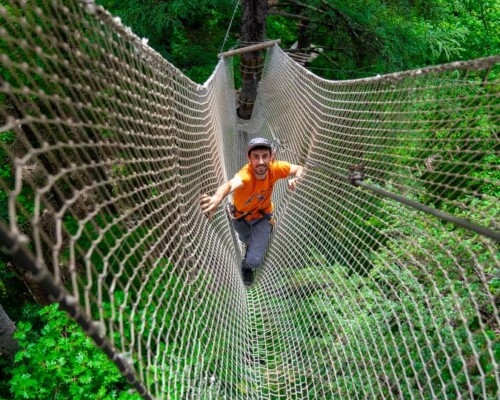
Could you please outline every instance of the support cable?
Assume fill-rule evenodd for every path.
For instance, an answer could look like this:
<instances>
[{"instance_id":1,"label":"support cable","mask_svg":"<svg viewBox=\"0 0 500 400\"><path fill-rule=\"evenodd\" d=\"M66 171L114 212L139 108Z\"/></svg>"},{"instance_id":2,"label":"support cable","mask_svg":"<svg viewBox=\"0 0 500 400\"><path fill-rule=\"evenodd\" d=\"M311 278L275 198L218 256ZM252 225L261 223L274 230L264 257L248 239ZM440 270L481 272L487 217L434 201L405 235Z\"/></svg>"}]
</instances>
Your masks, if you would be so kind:
<instances>
[{"instance_id":1,"label":"support cable","mask_svg":"<svg viewBox=\"0 0 500 400\"><path fill-rule=\"evenodd\" d=\"M236 4L234 7L233 13L227 30L220 52L222 53L225 45L228 38L229 34L238 6L240 2L239 0L234 0L234 4L235 2Z\"/></svg>"}]
</instances>

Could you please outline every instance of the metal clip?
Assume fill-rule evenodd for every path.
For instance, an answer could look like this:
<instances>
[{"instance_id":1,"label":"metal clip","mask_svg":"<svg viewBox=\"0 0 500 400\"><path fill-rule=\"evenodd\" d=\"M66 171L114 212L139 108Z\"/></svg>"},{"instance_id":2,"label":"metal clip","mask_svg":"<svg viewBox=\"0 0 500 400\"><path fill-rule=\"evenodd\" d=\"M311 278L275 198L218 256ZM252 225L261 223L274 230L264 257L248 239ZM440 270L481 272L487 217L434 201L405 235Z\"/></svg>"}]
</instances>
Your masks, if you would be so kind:
<instances>
[{"instance_id":1,"label":"metal clip","mask_svg":"<svg viewBox=\"0 0 500 400\"><path fill-rule=\"evenodd\" d=\"M349 170L348 176L350 183L354 186L358 186L360 181L364 181L364 166L362 165L352 165L348 167L348 172Z\"/></svg>"}]
</instances>

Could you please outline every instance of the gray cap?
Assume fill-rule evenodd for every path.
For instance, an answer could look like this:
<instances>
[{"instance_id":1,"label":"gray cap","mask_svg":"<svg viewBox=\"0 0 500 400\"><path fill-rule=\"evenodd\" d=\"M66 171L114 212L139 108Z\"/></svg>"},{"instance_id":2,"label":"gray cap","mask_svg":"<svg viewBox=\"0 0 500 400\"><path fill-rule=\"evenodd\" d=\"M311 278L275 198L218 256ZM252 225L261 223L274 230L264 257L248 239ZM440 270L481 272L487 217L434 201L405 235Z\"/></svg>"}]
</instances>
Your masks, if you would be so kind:
<instances>
[{"instance_id":1,"label":"gray cap","mask_svg":"<svg viewBox=\"0 0 500 400\"><path fill-rule=\"evenodd\" d=\"M272 150L272 148L271 144L267 138L257 138L251 139L247 146L247 154L249 154L251 150L255 148L256 147L266 147L270 149L268 150Z\"/></svg>"}]
</instances>

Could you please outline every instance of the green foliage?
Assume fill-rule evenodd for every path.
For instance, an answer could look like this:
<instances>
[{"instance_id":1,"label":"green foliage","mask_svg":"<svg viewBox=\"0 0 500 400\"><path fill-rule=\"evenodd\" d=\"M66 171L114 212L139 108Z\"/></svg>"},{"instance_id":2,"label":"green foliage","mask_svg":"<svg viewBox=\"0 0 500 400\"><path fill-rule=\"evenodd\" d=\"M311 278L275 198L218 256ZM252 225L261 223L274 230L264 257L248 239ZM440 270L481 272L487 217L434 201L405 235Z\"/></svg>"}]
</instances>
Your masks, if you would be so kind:
<instances>
[{"instance_id":1,"label":"green foliage","mask_svg":"<svg viewBox=\"0 0 500 400\"><path fill-rule=\"evenodd\" d=\"M116 367L105 355L102 351L96 348L92 342L81 330L77 325L68 318L64 312L58 310L56 305L51 305L41 310L40 315L44 325L40 332L36 332L30 322L21 322L17 325L19 330L15 335L22 349L16 354L15 363L11 370L12 377L9 383L12 399L93 399L122 399L140 399L138 395L127 391L128 386Z\"/></svg>"},{"instance_id":2,"label":"green foliage","mask_svg":"<svg viewBox=\"0 0 500 400\"><path fill-rule=\"evenodd\" d=\"M27 297L23 283L19 279L14 272L10 269L8 265L10 258L0 253L0 303L12 319L16 319L21 312L20 304L22 304L26 301L29 301L29 297Z\"/></svg>"},{"instance_id":3,"label":"green foliage","mask_svg":"<svg viewBox=\"0 0 500 400\"><path fill-rule=\"evenodd\" d=\"M420 129L408 137L401 143L399 151L387 150L388 156L393 158L393 164L399 167L406 165L408 170L413 170L415 177L419 178L425 190L418 188L419 196L418 200L425 203L445 207L443 202L458 199L463 196L464 190L490 196L498 196L496 182L500 175L495 167L500 161L495 151L495 144L497 140L496 123L489 110L489 98L495 89L489 85L482 86L479 82L484 78L478 73L470 73L468 79L470 86L451 88L440 79L435 78L435 87L440 87L431 91L425 90L417 97L409 107L413 119ZM426 167L420 160L424 160L434 158L432 168ZM474 99L474 107L464 111L468 107L464 99ZM413 187L413 179L409 179L404 183L409 187ZM451 74L452 79L460 78L457 71ZM415 163L420 163L418 171L415 171ZM443 108L436 106L444 103L448 105ZM395 133L400 128L396 125ZM454 187L459 190L450 189Z\"/></svg>"},{"instance_id":4,"label":"green foliage","mask_svg":"<svg viewBox=\"0 0 500 400\"><path fill-rule=\"evenodd\" d=\"M267 37L272 39L277 38L281 39L283 44L293 44L297 40L295 31L296 27L296 22L293 20L285 17L279 16L269 16L267 20L267 24L266 31Z\"/></svg>"},{"instance_id":5,"label":"green foliage","mask_svg":"<svg viewBox=\"0 0 500 400\"><path fill-rule=\"evenodd\" d=\"M264 321L268 330L278 332L280 326L294 325L297 347L294 354L276 353L276 338L261 350L261 354L275 354L278 358L267 362L269 369L301 359L297 374L289 370L282 379L294 381L304 379L313 385L319 376L304 376L301 372L311 369L326 374L332 367L329 360L323 357L324 353L335 354L335 385L324 380L320 390L326 398L350 398L376 387L386 398L397 393L397 398L457 398L472 387L478 398L495 399L499 391L495 379L495 364L499 362L494 301L498 294L499 280L498 258L489 241L474 233L430 218L424 214L400 205L385 205L385 211L391 216L382 233L388 240L371 255L372 268L368 275L353 274L352 269L336 264L329 264L321 254L312 252L310 263L293 274L284 284L290 295L286 304L281 297L272 300L280 311L278 319ZM488 199L464 199L468 204L467 211L456 211L456 215L484 225L491 217L500 213L500 205ZM284 387L270 380L263 392L275 392L280 386L284 397Z\"/></svg>"},{"instance_id":6,"label":"green foliage","mask_svg":"<svg viewBox=\"0 0 500 400\"><path fill-rule=\"evenodd\" d=\"M413 2L366 0L326 2L322 0L310 0L306 2L278 2L277 11L288 13L287 17L280 15L270 15L267 20L267 37L271 39L281 38L284 49L297 41L297 19L304 17L308 22L307 33L312 44L324 50L309 66L313 71L326 78L335 79L355 78L442 63L460 59L468 59L500 53L500 8L498 0L471 2L444 2L440 0ZM178 0L173 1L101 0L101 4L117 15L140 36L149 38L151 46L196 82L202 83L211 75L231 20L234 4L231 0L219 0L214 2L205 0L192 1ZM241 22L237 12L225 49L235 45Z\"/></svg>"},{"instance_id":7,"label":"green foliage","mask_svg":"<svg viewBox=\"0 0 500 400\"><path fill-rule=\"evenodd\" d=\"M232 14L234 3L230 0L198 0L194 1L176 0L172 1L134 0L117 1L113 0L100 0L99 3L121 18L126 25L131 26L138 36L148 38L151 46L195 82L202 83L212 74L214 67L218 61L217 55L221 49ZM238 28L233 26L233 35L228 40L225 47L235 45L234 32ZM238 17L235 17L236 27L238 23Z\"/></svg>"},{"instance_id":8,"label":"green foliage","mask_svg":"<svg viewBox=\"0 0 500 400\"><path fill-rule=\"evenodd\" d=\"M7 149L12 146L15 140L14 132L9 130L0 133L0 179L2 180L3 184L9 187L12 187L13 182L12 163ZM7 222L8 218L7 195L5 190L0 190L0 218ZM1 101L0 104L4 104Z\"/></svg>"},{"instance_id":9,"label":"green foliage","mask_svg":"<svg viewBox=\"0 0 500 400\"><path fill-rule=\"evenodd\" d=\"M312 0L305 3L293 1L280 8L308 21L308 32L312 44L322 48L323 52L309 65L313 71L327 78L336 79L355 78L442 63L460 59L467 59L496 54L500 51L499 42L500 32L499 5L498 0L474 2L445 2L438 0L419 2L410 2L367 0L326 2L322 0ZM270 16L268 21L271 26L283 17ZM285 46L293 43L296 39L289 40L288 35L283 38Z\"/></svg>"},{"instance_id":10,"label":"green foliage","mask_svg":"<svg viewBox=\"0 0 500 400\"><path fill-rule=\"evenodd\" d=\"M23 303L31 301L31 297L23 283L8 265L11 258L0 252L0 302L10 317L15 320L20 315ZM0 187L0 221L6 223L9 219L8 196L6 191L12 189L14 184L13 165L11 158L11 150L17 141L13 130L7 130L0 133L0 180L3 184ZM22 226L27 223L27 218L33 211L32 199L33 197L33 191L24 186L18 199L19 204L26 212L19 216L18 223ZM0 107L5 107L5 98L0 96ZM0 40L0 51L1 49L1 38Z\"/></svg>"}]
</instances>

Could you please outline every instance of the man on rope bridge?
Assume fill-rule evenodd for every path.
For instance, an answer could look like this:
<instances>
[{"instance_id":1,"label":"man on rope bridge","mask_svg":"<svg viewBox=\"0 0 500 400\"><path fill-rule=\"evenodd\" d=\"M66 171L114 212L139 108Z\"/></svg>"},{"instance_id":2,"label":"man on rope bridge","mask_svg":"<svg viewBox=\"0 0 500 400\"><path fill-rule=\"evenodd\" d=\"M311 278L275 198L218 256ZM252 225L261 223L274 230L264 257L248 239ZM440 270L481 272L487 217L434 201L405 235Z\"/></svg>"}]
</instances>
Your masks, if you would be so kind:
<instances>
[{"instance_id":1,"label":"man on rope bridge","mask_svg":"<svg viewBox=\"0 0 500 400\"><path fill-rule=\"evenodd\" d=\"M242 167L238 173L230 180L219 187L213 196L201 194L201 206L203 213L210 218L220 204L229 194L233 192L233 202L229 207L229 214L241 242L245 244L246 251L241 267L244 284L248 286L253 283L254 271L262 264L265 251L267 247L274 222L272 214L273 208L271 197L274 184L278 180L292 175L295 177L288 181L288 187L293 191L303 171L303 166L295 165L285 161L275 161L270 141L264 138L254 138L248 143L247 150L248 164Z\"/></svg>"}]
</instances>

